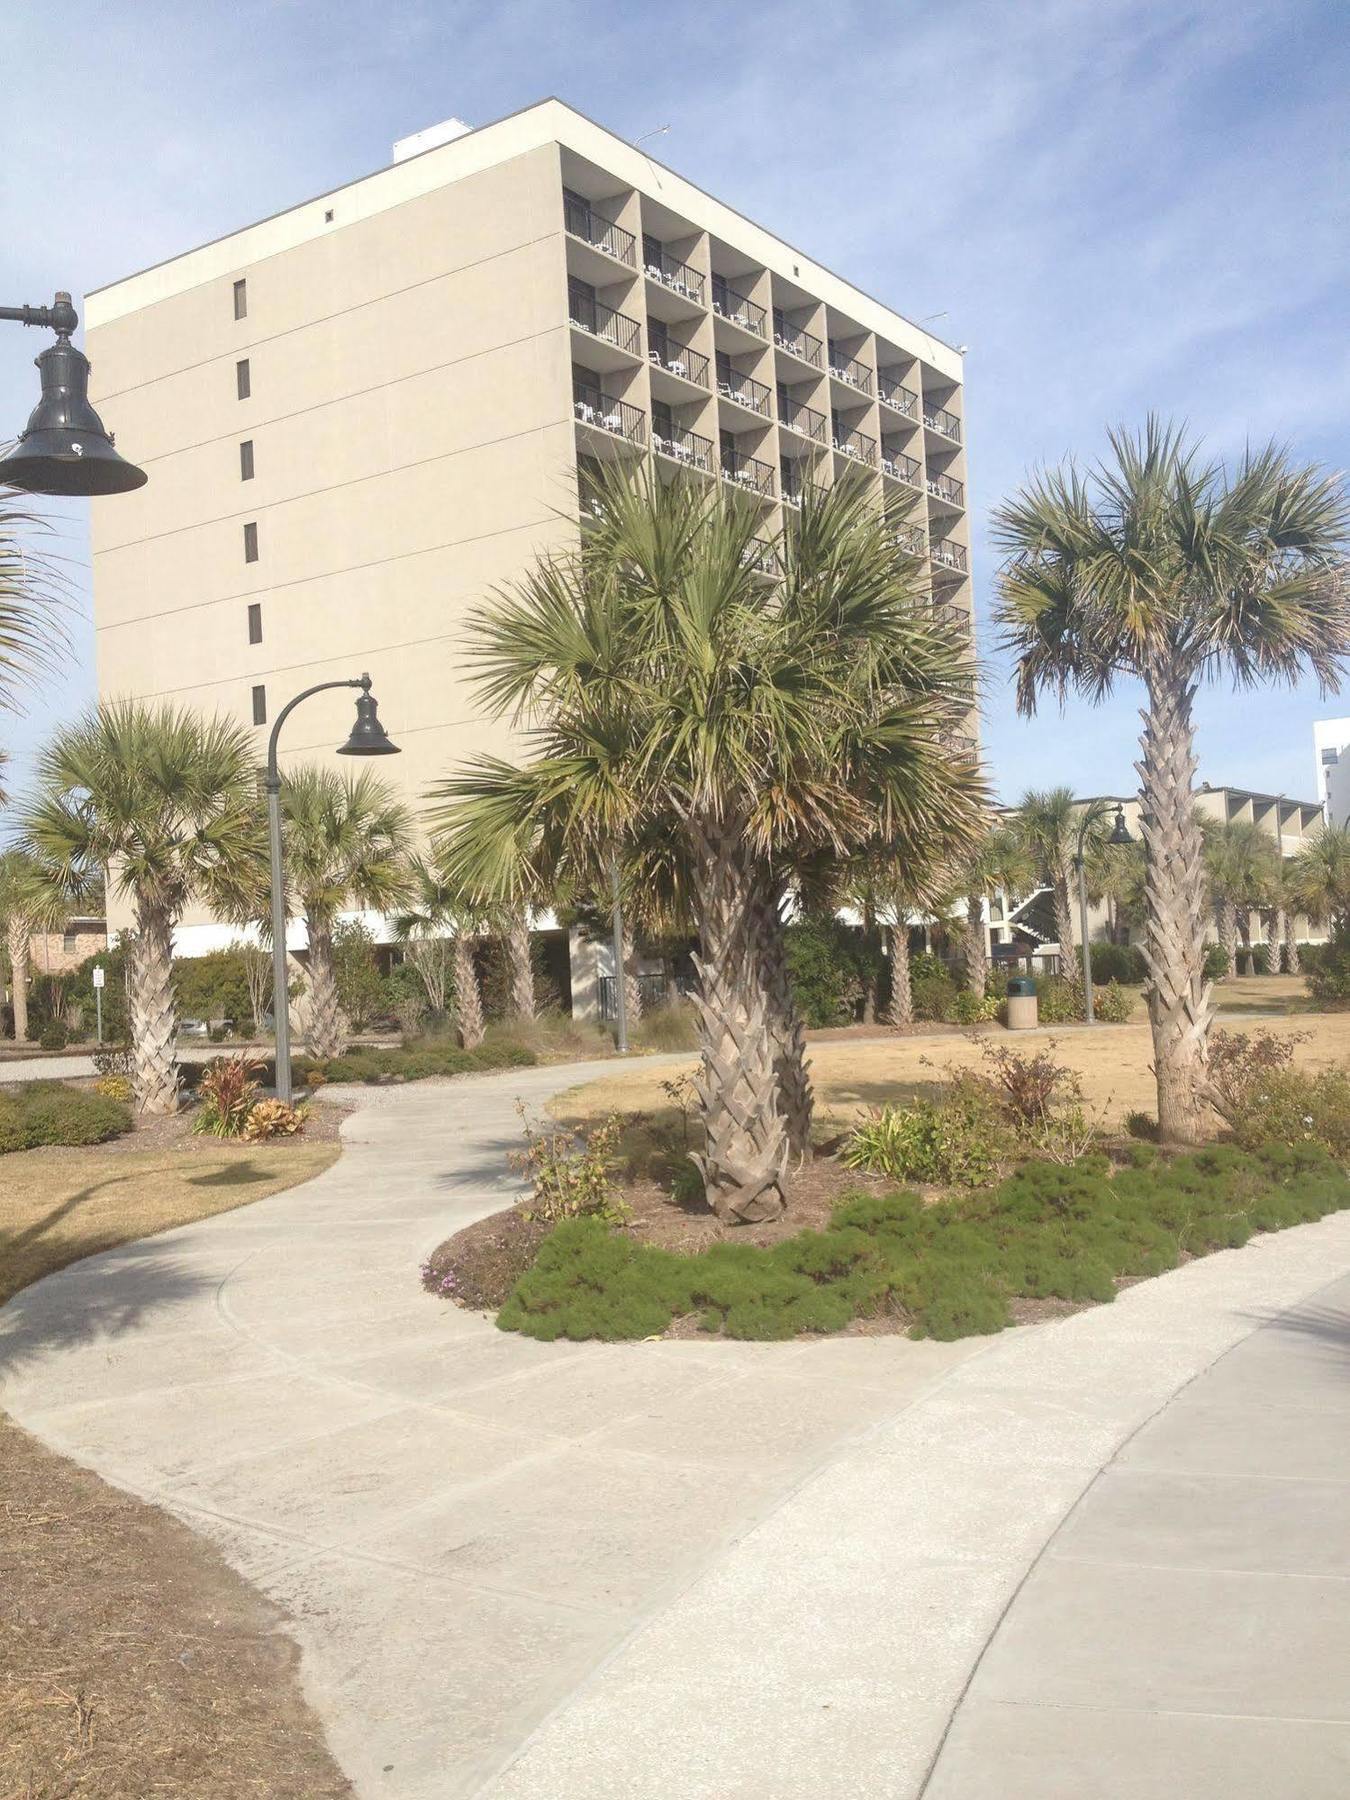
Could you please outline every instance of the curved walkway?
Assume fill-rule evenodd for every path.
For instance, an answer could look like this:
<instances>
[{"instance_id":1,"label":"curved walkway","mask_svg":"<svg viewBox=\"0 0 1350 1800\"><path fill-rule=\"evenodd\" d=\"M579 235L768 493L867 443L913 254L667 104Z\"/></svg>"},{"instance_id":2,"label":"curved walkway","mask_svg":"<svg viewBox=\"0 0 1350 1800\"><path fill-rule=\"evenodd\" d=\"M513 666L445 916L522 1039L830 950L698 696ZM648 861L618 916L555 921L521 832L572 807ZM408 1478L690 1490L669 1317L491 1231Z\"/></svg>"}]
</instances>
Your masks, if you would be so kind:
<instances>
[{"instance_id":1,"label":"curved walkway","mask_svg":"<svg viewBox=\"0 0 1350 1800\"><path fill-rule=\"evenodd\" d=\"M506 1203L518 1095L532 1104L611 1065L569 1066L364 1094L338 1165L301 1189L84 1262L28 1290L0 1314L0 1402L46 1441L197 1527L294 1619L309 1694L360 1794L414 1800L478 1794L514 1799L867 1796L1207 1798L1205 1769L1225 1755L1233 1768L1219 1792L1314 1799L1344 1792L1344 1689L1349 1460L1344 1291L1286 1324L1261 1327L1350 1272L1350 1214L1208 1259L1056 1325L948 1346L885 1338L782 1345L664 1342L619 1346L536 1345L420 1293L416 1264L448 1232Z\"/></svg>"}]
</instances>

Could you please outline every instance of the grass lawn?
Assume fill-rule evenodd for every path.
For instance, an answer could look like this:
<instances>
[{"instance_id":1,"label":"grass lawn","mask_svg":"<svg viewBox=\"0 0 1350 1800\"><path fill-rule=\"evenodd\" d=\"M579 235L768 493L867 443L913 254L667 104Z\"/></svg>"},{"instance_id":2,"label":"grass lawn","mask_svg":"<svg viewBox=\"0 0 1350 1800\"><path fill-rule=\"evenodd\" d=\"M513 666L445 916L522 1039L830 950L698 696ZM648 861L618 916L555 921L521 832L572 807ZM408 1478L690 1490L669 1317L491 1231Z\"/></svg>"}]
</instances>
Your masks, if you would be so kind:
<instances>
[{"instance_id":1,"label":"grass lawn","mask_svg":"<svg viewBox=\"0 0 1350 1800\"><path fill-rule=\"evenodd\" d=\"M822 1139L835 1135L870 1108L929 1093L953 1070L980 1064L980 1048L967 1034L925 1040L898 1036L881 1041L844 1040L811 1044L809 1054L818 1097L817 1132ZM1140 1009L1140 1022L1120 1026L1047 1028L1044 1032L1011 1034L997 1027L986 1029L992 1041L1032 1051L1054 1038L1056 1059L1079 1074L1090 1106L1103 1110L1106 1125L1117 1128L1132 1109L1153 1113L1156 1107L1150 1034ZM660 1085L679 1072L669 1064L658 1067L636 1063L556 1096L551 1111L568 1123L599 1118L611 1112L669 1112L670 1104ZM1245 1029L1268 1029L1278 1035L1307 1035L1295 1052L1295 1063L1311 1068L1350 1065L1350 1010L1336 1013L1263 1016ZM1245 999L1246 989L1270 989L1282 981L1302 988L1296 978L1267 977L1228 984L1236 999ZM1220 1028L1243 1029L1242 1020L1220 1018Z\"/></svg>"},{"instance_id":2,"label":"grass lawn","mask_svg":"<svg viewBox=\"0 0 1350 1800\"><path fill-rule=\"evenodd\" d=\"M263 1795L328 1800L351 1794L300 1691L296 1651L274 1610L203 1541L159 1509L134 1499L47 1449L0 1415L0 1796L17 1800L142 1800L153 1794L230 1800ZM247 1203L310 1178L336 1160L334 1139L245 1146L154 1130L154 1148L138 1148L134 1137L87 1150L39 1149L0 1157L0 1300L83 1256Z\"/></svg>"}]
</instances>

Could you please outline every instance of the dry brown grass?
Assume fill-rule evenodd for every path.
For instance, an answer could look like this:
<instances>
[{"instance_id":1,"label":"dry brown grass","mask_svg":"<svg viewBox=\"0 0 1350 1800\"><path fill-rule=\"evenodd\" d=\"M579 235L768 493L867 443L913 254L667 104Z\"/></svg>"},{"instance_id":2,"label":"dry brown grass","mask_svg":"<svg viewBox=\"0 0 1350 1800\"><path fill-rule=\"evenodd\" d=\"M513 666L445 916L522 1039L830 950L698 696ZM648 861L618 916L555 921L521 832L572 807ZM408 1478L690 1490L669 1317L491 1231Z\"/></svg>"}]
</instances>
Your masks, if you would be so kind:
<instances>
[{"instance_id":1,"label":"dry brown grass","mask_svg":"<svg viewBox=\"0 0 1350 1800\"><path fill-rule=\"evenodd\" d=\"M164 1513L121 1492L44 1447L0 1415L0 1800L148 1800L152 1795L200 1800L336 1800L351 1793L301 1695L295 1648L278 1614L201 1539ZM0 1158L0 1300L80 1257L253 1201L314 1176L338 1156L331 1119L315 1120L330 1141L239 1146L162 1131L147 1133L158 1147L140 1148L133 1139L86 1150L36 1150Z\"/></svg>"},{"instance_id":2,"label":"dry brown grass","mask_svg":"<svg viewBox=\"0 0 1350 1800\"><path fill-rule=\"evenodd\" d=\"M955 1069L976 1067L982 1059L977 1038L964 1035L927 1040L896 1037L880 1042L843 1041L811 1044L809 1051L818 1096L817 1135L831 1136L869 1109L889 1102L902 1102L929 1091ZM1156 1111L1149 1030L1144 1022L1088 1029L1066 1027L1016 1035L994 1029L992 1041L1031 1050L1053 1038L1056 1059L1079 1074L1088 1103L1113 1128L1131 1111ZM670 1064L657 1068L634 1064L557 1096L551 1110L568 1121L594 1120L613 1112L662 1112L670 1105L660 1085L678 1073ZM1307 1036L1295 1049L1295 1062L1313 1068L1350 1064L1350 1012L1262 1018L1246 1029L1268 1029L1281 1036ZM1221 1027L1236 1030L1245 1028L1238 1020L1220 1021ZM1257 984L1267 987L1280 978L1271 977Z\"/></svg>"}]
</instances>

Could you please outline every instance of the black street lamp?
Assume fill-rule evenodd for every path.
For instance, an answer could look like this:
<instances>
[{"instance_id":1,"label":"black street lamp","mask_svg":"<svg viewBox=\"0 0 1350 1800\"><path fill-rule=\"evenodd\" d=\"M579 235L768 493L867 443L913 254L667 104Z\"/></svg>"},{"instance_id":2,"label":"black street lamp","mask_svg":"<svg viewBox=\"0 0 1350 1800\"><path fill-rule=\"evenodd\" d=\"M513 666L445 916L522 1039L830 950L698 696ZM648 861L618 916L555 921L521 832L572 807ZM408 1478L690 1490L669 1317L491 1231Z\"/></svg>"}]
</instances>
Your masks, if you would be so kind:
<instances>
[{"instance_id":1,"label":"black street lamp","mask_svg":"<svg viewBox=\"0 0 1350 1800\"><path fill-rule=\"evenodd\" d=\"M0 308L0 319L55 330L57 339L34 359L41 377L41 397L17 443L0 459L0 484L38 494L58 496L98 496L130 491L147 483L146 473L117 454L114 441L88 399L89 360L69 340L79 321L68 292L57 292L53 306Z\"/></svg>"},{"instance_id":2,"label":"black street lamp","mask_svg":"<svg viewBox=\"0 0 1350 1800\"><path fill-rule=\"evenodd\" d=\"M1093 824L1102 819L1115 803L1115 818L1112 830L1106 841L1111 846L1127 845L1133 841L1125 822L1123 805L1100 799L1088 806L1082 816L1078 833L1076 854L1073 858L1078 880L1084 990L1085 1022L1089 1025L1095 1023L1085 863L1085 847L1087 834Z\"/></svg>"},{"instance_id":3,"label":"black street lamp","mask_svg":"<svg viewBox=\"0 0 1350 1800\"><path fill-rule=\"evenodd\" d=\"M280 802L281 780L278 767L278 740L282 725L293 710L304 700L323 691L341 688L358 688L363 691L356 703L357 718L346 742L335 753L356 756L379 756L399 753L399 747L391 742L380 723L368 673L358 678L328 681L311 686L291 699L278 713L269 737L265 782L268 804L273 955L273 1012L275 1043L275 1090L278 1098L290 1104L293 1094L291 1066L286 945L286 906Z\"/></svg>"}]
</instances>

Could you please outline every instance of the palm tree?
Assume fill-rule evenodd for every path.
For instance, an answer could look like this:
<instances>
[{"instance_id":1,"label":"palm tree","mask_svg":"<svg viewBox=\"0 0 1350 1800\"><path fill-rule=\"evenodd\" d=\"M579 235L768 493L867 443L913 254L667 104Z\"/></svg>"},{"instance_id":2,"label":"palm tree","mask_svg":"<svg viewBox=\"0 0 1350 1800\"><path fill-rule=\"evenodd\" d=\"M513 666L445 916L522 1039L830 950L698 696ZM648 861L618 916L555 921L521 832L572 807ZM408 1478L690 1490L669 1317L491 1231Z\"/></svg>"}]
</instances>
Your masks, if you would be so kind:
<instances>
[{"instance_id":1,"label":"palm tree","mask_svg":"<svg viewBox=\"0 0 1350 1800\"><path fill-rule=\"evenodd\" d=\"M67 580L57 561L45 553L35 540L52 529L49 521L16 499L14 491L0 485L0 706L14 708L18 691L58 666L69 642L65 622L69 601Z\"/></svg>"},{"instance_id":2,"label":"palm tree","mask_svg":"<svg viewBox=\"0 0 1350 1800\"><path fill-rule=\"evenodd\" d=\"M1129 941L1129 929L1142 927L1145 917L1146 858L1143 846L1135 841L1125 844L1112 844L1108 838L1098 837L1087 845L1087 877L1089 896L1106 901L1108 912L1108 938L1112 943L1123 944Z\"/></svg>"},{"instance_id":3,"label":"palm tree","mask_svg":"<svg viewBox=\"0 0 1350 1800\"><path fill-rule=\"evenodd\" d=\"M28 1041L28 975L30 938L41 921L44 910L39 867L23 849L11 847L0 854L0 923L10 964L14 1037L16 1044Z\"/></svg>"},{"instance_id":4,"label":"palm tree","mask_svg":"<svg viewBox=\"0 0 1350 1800\"><path fill-rule=\"evenodd\" d=\"M1343 566L1350 512L1342 483L1313 467L1294 467L1277 447L1247 453L1230 474L1218 463L1204 463L1182 433L1151 418L1142 434L1110 433L1112 460L1085 477L1074 464L1038 476L997 511L994 534L1006 558L1000 577L1000 610L1006 645L1018 654L1018 705L1029 714L1047 688L1063 700L1071 689L1100 702L1121 676L1138 679L1147 692L1140 767L1148 867L1145 956L1161 1136L1168 1141L1196 1141L1203 1135L1208 1034L1213 1015L1212 993L1203 973L1206 916L1202 834L1194 813L1194 699L1201 681L1226 672L1240 687L1314 673L1325 688L1336 686L1350 642L1350 601Z\"/></svg>"},{"instance_id":5,"label":"palm tree","mask_svg":"<svg viewBox=\"0 0 1350 1800\"><path fill-rule=\"evenodd\" d=\"M473 620L479 690L491 707L533 727L538 750L522 768L483 756L437 790L452 868L465 887L499 902L519 902L531 883L566 865L580 891L605 894L610 855L663 831L687 863L690 906L700 941L702 1171L709 1202L723 1219L754 1220L781 1213L791 1145L781 1095L784 1076L800 1070L800 1046L782 1010L774 971L782 928L781 896L797 859L817 850L842 858L883 832L897 842L937 819L954 854L975 831L985 797L973 757L945 742L965 718L970 670L962 644L916 598L916 568L858 481L809 497L777 545L778 574L765 576L758 509L724 485L626 476L618 467L598 478L599 507L579 553L548 558Z\"/></svg>"},{"instance_id":6,"label":"palm tree","mask_svg":"<svg viewBox=\"0 0 1350 1800\"><path fill-rule=\"evenodd\" d=\"M1220 943L1226 954L1231 973L1237 974L1239 938L1244 948L1250 950L1250 913L1268 903L1276 873L1277 854L1271 837L1250 821L1205 822L1202 826L1205 870Z\"/></svg>"},{"instance_id":7,"label":"palm tree","mask_svg":"<svg viewBox=\"0 0 1350 1800\"><path fill-rule=\"evenodd\" d=\"M965 897L964 952L967 988L975 997L984 999L988 978L988 956L984 911L986 901L991 893L1020 894L1030 887L1035 875L1035 865L1015 827L1006 823L990 826L960 867L959 885Z\"/></svg>"},{"instance_id":8,"label":"palm tree","mask_svg":"<svg viewBox=\"0 0 1350 1800\"><path fill-rule=\"evenodd\" d=\"M474 1049L482 1042L486 1027L481 984L474 952L486 922L482 910L469 901L437 861L421 855L411 860L409 890L402 909L394 918L394 931L421 978L432 1015L445 1015L448 997L453 997L458 1038L462 1048ZM443 951L449 945L449 967Z\"/></svg>"},{"instance_id":9,"label":"palm tree","mask_svg":"<svg viewBox=\"0 0 1350 1800\"><path fill-rule=\"evenodd\" d=\"M390 786L368 770L354 776L308 765L287 773L282 785L281 803L289 909L304 916L308 938L306 1040L311 1056L326 1059L342 1054L344 1031L334 965L334 926L343 910L394 911L408 893L408 861L414 840L410 809L397 800Z\"/></svg>"},{"instance_id":10,"label":"palm tree","mask_svg":"<svg viewBox=\"0 0 1350 1800\"><path fill-rule=\"evenodd\" d=\"M509 975L509 1003L512 1016L531 1022L537 1017L537 1008L528 909L522 906L514 910L507 920L505 935Z\"/></svg>"},{"instance_id":11,"label":"palm tree","mask_svg":"<svg viewBox=\"0 0 1350 1800\"><path fill-rule=\"evenodd\" d=\"M133 1083L138 1110L149 1113L173 1112L178 1103L175 1051L177 1014L172 975L173 932L186 906L196 899L227 917L244 917L266 873L266 845L258 804L254 745L248 733L236 724L168 705L112 700L60 732L38 758L36 795L23 816L21 841L53 903L82 901L108 881L113 891L130 899L134 920L129 959Z\"/></svg>"},{"instance_id":12,"label":"palm tree","mask_svg":"<svg viewBox=\"0 0 1350 1800\"><path fill-rule=\"evenodd\" d=\"M1014 826L1025 854L1037 873L1050 887L1062 975L1072 983L1081 980L1074 952L1073 905L1073 867L1080 824L1080 810L1071 789L1063 786L1051 789L1027 791L1017 809Z\"/></svg>"},{"instance_id":13,"label":"palm tree","mask_svg":"<svg viewBox=\"0 0 1350 1800\"><path fill-rule=\"evenodd\" d=\"M1289 871L1290 885L1299 907L1311 920L1329 924L1333 935L1339 939L1350 938L1350 828L1327 826L1290 860Z\"/></svg>"}]
</instances>

